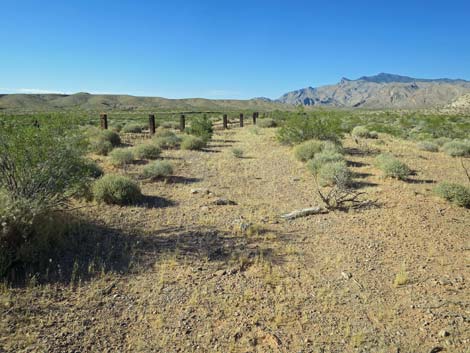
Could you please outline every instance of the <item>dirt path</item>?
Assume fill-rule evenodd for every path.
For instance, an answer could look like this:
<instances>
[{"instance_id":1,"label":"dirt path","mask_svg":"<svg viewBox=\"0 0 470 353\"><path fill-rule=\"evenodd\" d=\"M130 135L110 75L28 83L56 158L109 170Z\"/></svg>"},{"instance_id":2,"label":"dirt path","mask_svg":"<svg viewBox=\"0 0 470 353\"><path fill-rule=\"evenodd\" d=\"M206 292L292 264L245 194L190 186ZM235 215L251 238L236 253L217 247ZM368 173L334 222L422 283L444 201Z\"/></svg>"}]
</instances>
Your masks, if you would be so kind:
<instances>
[{"instance_id":1,"label":"dirt path","mask_svg":"<svg viewBox=\"0 0 470 353\"><path fill-rule=\"evenodd\" d=\"M270 128L255 135L249 127L217 134L207 152L170 151L163 156L173 161L178 176L169 181L143 184L143 192L159 207L107 207L93 214L103 225L136 240L130 251L134 273L107 274L74 288L42 288L42 293L31 292L25 299L37 294L41 299L34 302L28 315L10 314L8 341L13 348L12 339L28 332L32 349L56 352L90 351L169 352L427 352L438 346L449 352L465 352L470 343L469 290L467 285L470 213L433 198L428 180L461 179L453 160L443 155L416 151L412 146L386 138L369 148L393 151L419 172L408 183L381 179L372 164L373 157L346 140L350 160L368 197L380 200L381 207L361 211L333 212L288 222L279 220L279 214L319 204L313 189L313 179L300 162L295 161L289 147L278 145ZM394 277L401 272L408 284L398 287L393 286ZM238 231L240 222L252 225L247 236ZM231 152L232 147L242 148L245 158L235 158ZM215 205L214 201L221 198L234 201L236 205ZM24 301L10 297L12 308L20 308ZM143 166L136 166L129 173L135 173Z\"/></svg>"}]
</instances>

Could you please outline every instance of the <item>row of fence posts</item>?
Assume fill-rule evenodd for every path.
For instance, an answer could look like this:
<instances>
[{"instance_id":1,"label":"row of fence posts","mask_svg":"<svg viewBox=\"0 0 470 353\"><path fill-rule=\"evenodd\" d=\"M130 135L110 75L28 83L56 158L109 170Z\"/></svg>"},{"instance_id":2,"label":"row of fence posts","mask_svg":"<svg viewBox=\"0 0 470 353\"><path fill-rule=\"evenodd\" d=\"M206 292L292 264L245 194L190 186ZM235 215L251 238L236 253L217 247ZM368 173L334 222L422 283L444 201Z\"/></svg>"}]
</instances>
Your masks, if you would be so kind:
<instances>
[{"instance_id":1,"label":"row of fence posts","mask_svg":"<svg viewBox=\"0 0 470 353\"><path fill-rule=\"evenodd\" d=\"M151 135L155 134L156 128L155 115L150 113L149 118L149 130ZM103 113L100 116L100 127L103 129L108 129L108 123L107 114ZM184 131L186 126L186 119L184 114L180 114L180 120L179 127L181 131ZM228 118L227 114L223 114L223 128L228 130ZM239 126L244 128L244 116L242 112L239 116ZM259 116L259 112L254 112L252 117L253 119L253 125L256 125L256 121Z\"/></svg>"}]
</instances>

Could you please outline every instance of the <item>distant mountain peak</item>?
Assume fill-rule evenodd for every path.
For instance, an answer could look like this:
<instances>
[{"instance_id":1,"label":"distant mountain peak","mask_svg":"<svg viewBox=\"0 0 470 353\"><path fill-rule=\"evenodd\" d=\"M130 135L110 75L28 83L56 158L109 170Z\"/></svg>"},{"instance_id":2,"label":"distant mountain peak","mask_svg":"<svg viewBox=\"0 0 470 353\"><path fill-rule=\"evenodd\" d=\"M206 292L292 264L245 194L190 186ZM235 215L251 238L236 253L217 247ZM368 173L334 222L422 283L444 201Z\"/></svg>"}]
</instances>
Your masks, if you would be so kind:
<instances>
[{"instance_id":1,"label":"distant mountain peak","mask_svg":"<svg viewBox=\"0 0 470 353\"><path fill-rule=\"evenodd\" d=\"M378 74L371 76L363 76L354 81L361 81L377 83L403 83L426 82L439 82L450 83L465 82L469 82L462 79L453 79L445 78L429 79L415 78L407 76L382 72Z\"/></svg>"}]
</instances>

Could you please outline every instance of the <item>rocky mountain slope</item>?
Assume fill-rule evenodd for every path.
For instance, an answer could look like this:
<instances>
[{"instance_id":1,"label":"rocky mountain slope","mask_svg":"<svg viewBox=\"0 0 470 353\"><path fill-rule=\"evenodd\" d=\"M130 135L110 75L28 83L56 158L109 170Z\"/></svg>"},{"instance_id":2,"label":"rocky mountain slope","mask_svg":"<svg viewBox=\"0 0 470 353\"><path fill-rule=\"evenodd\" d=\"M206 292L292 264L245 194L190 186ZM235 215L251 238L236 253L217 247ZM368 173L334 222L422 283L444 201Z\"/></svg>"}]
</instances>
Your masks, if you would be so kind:
<instances>
[{"instance_id":1,"label":"rocky mountain slope","mask_svg":"<svg viewBox=\"0 0 470 353\"><path fill-rule=\"evenodd\" d=\"M470 93L470 81L447 79L417 79L411 77L382 73L374 76L365 76L355 80L343 78L338 84L323 86L317 88L309 87L288 93L279 98L278 101L287 104L314 106L339 107L355 108L359 107L370 108L426 108L444 106L466 93Z\"/></svg>"}]
</instances>

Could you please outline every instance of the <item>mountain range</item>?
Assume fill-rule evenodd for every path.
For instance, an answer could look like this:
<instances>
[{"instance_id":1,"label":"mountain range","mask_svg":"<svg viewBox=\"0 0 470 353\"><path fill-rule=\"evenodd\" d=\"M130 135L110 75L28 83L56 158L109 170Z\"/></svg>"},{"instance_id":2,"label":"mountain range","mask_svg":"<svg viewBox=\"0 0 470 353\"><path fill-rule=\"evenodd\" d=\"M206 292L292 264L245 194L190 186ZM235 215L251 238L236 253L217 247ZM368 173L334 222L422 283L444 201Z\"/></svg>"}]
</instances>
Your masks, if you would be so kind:
<instances>
[{"instance_id":1,"label":"mountain range","mask_svg":"<svg viewBox=\"0 0 470 353\"><path fill-rule=\"evenodd\" d=\"M158 97L139 97L127 95L99 95L86 93L66 94L0 94L0 111L43 111L72 110L76 109L94 111L108 111L115 110L128 111L145 110L168 111L200 111L292 109L295 105L302 105L312 107L383 109L404 109L437 108L449 106L456 102L460 106L459 99L466 94L470 94L470 81L444 78L436 79L421 79L385 73L381 73L373 76L364 76L354 80L342 78L338 84L315 87L309 87L287 93L275 100L262 97L245 100L215 100L198 98L180 99L169 99Z\"/></svg>"}]
</instances>

